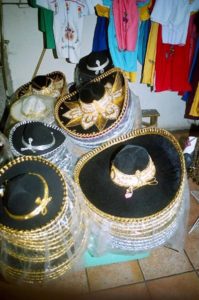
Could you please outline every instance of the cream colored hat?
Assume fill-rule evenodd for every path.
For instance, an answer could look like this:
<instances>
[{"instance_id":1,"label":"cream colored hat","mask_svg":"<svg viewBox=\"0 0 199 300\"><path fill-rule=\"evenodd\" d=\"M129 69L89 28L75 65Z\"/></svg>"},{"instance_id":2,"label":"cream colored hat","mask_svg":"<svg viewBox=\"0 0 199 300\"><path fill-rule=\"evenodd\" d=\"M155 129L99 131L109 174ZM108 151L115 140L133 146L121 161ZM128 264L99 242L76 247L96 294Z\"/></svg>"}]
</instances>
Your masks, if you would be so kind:
<instances>
[{"instance_id":1,"label":"cream colored hat","mask_svg":"<svg viewBox=\"0 0 199 300\"><path fill-rule=\"evenodd\" d=\"M10 116L12 123L21 122L21 121L30 120L40 120L45 121L51 124L54 120L54 98L52 97L41 95L30 95L28 96L24 96L20 98L20 99L13 103L10 109Z\"/></svg>"}]
</instances>

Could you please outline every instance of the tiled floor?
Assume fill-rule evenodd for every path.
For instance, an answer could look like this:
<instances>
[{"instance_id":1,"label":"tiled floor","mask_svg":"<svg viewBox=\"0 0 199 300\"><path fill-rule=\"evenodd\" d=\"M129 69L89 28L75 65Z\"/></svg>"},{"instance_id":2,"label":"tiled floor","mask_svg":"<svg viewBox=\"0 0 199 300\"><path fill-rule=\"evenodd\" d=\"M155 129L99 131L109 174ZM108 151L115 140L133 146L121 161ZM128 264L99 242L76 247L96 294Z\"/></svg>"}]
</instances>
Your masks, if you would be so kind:
<instances>
[{"instance_id":1,"label":"tiled floor","mask_svg":"<svg viewBox=\"0 0 199 300\"><path fill-rule=\"evenodd\" d=\"M68 274L52 283L50 283L42 287L14 285L0 281L0 300L15 299L53 299L57 300L64 299L115 299L158 300L199 300L199 226L190 234L187 233L199 215L199 204L194 197L190 194L190 207L186 231L185 242L181 250L172 249L163 246L150 252L148 256L142 259L108 265L87 268L79 271ZM189 184L190 190L199 190L199 186L189 179Z\"/></svg>"}]
</instances>

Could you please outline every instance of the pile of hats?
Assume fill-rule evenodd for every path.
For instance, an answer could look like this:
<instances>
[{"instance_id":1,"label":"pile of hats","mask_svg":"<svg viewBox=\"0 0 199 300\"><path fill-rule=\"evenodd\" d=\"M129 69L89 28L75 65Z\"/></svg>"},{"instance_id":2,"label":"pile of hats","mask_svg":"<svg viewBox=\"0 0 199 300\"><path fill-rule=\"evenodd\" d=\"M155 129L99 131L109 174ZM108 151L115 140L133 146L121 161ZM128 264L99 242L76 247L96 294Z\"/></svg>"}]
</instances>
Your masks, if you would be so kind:
<instances>
[{"instance_id":1,"label":"pile of hats","mask_svg":"<svg viewBox=\"0 0 199 300\"><path fill-rule=\"evenodd\" d=\"M80 187L83 193L90 218L93 222L92 231L92 238L89 243L90 250L94 253L101 254L105 251L128 251L133 252L149 250L161 245L168 241L176 232L179 228L179 223L185 209L184 197L185 179L186 179L184 157L180 146L174 136L165 130L156 128L143 128L108 142L84 155L78 162L74 171L74 176L75 180Z\"/></svg>"},{"instance_id":2,"label":"pile of hats","mask_svg":"<svg viewBox=\"0 0 199 300\"><path fill-rule=\"evenodd\" d=\"M56 99L60 97L65 95L68 91L66 83L66 79L64 74L59 71L55 71L44 75L38 75L34 77L31 81L23 85L16 90L15 95L14 93L15 100L17 100L24 96L28 96L33 94L36 95L50 96Z\"/></svg>"},{"instance_id":3,"label":"pile of hats","mask_svg":"<svg viewBox=\"0 0 199 300\"><path fill-rule=\"evenodd\" d=\"M1 132L0 133L0 167L1 167L6 164L9 160L13 158L13 156L10 145L8 138Z\"/></svg>"},{"instance_id":4,"label":"pile of hats","mask_svg":"<svg viewBox=\"0 0 199 300\"><path fill-rule=\"evenodd\" d=\"M12 160L0 169L0 229L1 251L0 266L1 272L6 279L10 281L21 281L31 283L47 281L59 277L74 265L85 251L88 234L87 217L78 200L73 182L51 162L41 157L27 156L23 156Z\"/></svg>"},{"instance_id":5,"label":"pile of hats","mask_svg":"<svg viewBox=\"0 0 199 300\"><path fill-rule=\"evenodd\" d=\"M41 121L23 121L25 122L20 122L13 126L9 133L9 142L12 154L15 157L26 155L39 156L49 160L63 170L70 173L74 164L73 159L72 153L68 151L67 138L65 132L59 127L55 125L46 123Z\"/></svg>"},{"instance_id":6,"label":"pile of hats","mask_svg":"<svg viewBox=\"0 0 199 300\"><path fill-rule=\"evenodd\" d=\"M7 118L5 126L5 132L8 132L12 126L18 122L29 120L33 120L44 121L51 124L54 123L54 106L57 99L62 96L66 94L68 90L67 88L65 76L62 72L57 71L44 75L39 75L35 77L29 82L17 89L12 98L9 110L8 118Z\"/></svg>"},{"instance_id":7,"label":"pile of hats","mask_svg":"<svg viewBox=\"0 0 199 300\"><path fill-rule=\"evenodd\" d=\"M78 158L82 156L85 153L97 147L103 143L111 139L130 132L135 126L136 117L141 119L135 104L134 99L128 85L128 82L124 74L120 69L113 68L96 77L79 88L61 98L56 102L55 109L55 118L59 126L65 130L69 137L71 144L71 148Z\"/></svg>"}]
</instances>

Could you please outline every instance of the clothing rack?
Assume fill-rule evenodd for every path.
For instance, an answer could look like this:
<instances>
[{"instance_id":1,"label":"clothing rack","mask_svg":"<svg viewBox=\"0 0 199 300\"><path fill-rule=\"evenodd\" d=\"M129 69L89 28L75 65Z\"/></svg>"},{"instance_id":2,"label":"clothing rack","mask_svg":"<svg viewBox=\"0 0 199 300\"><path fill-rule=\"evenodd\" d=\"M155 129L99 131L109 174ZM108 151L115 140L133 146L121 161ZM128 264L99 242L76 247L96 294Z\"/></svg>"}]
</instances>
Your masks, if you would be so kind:
<instances>
[{"instance_id":1,"label":"clothing rack","mask_svg":"<svg viewBox=\"0 0 199 300\"><path fill-rule=\"evenodd\" d=\"M28 7L28 2L27 1L23 1L19 0L20 1L14 1L10 2L6 1L2 1L2 5L16 5L20 8Z\"/></svg>"}]
</instances>

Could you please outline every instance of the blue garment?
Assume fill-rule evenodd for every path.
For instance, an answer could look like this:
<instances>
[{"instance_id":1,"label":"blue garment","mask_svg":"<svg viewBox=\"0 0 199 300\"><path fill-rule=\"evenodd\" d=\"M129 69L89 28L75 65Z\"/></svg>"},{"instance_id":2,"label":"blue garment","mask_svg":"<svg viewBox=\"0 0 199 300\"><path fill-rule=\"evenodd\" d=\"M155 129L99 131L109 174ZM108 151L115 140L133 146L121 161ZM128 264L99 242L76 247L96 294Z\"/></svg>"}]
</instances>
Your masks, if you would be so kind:
<instances>
[{"instance_id":1,"label":"blue garment","mask_svg":"<svg viewBox=\"0 0 199 300\"><path fill-rule=\"evenodd\" d=\"M197 38L197 40L194 53L193 59L191 67L188 81L190 82L192 81L192 77L194 72L193 72L195 68L195 66L199 52L199 38ZM187 92L185 92L182 97L182 100L187 101L188 101L191 91Z\"/></svg>"},{"instance_id":2,"label":"blue garment","mask_svg":"<svg viewBox=\"0 0 199 300\"><path fill-rule=\"evenodd\" d=\"M99 51L108 50L108 34L107 36L108 28L108 19L105 17L97 16L97 20L95 29L94 33L93 42L92 51Z\"/></svg>"},{"instance_id":3,"label":"blue garment","mask_svg":"<svg viewBox=\"0 0 199 300\"><path fill-rule=\"evenodd\" d=\"M138 60L141 65L143 65L145 60L146 51L147 49L147 45L149 34L150 29L151 25L151 19L144 21L141 22L139 29L138 47Z\"/></svg>"}]
</instances>

